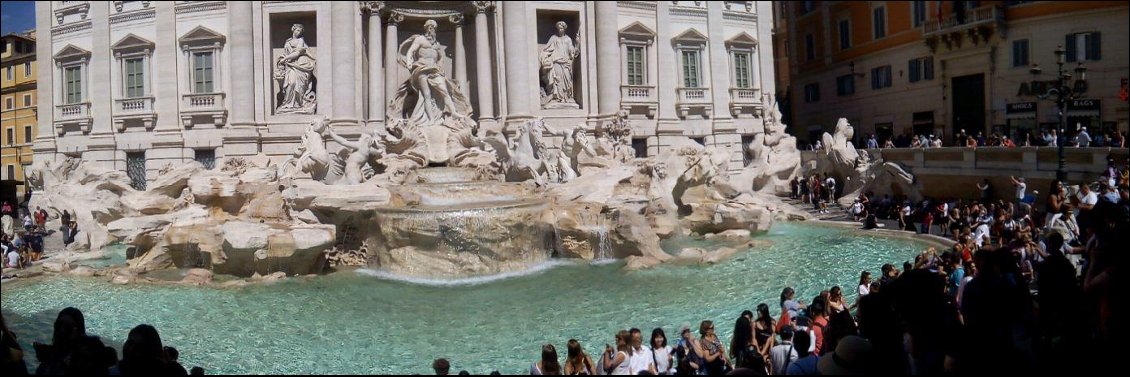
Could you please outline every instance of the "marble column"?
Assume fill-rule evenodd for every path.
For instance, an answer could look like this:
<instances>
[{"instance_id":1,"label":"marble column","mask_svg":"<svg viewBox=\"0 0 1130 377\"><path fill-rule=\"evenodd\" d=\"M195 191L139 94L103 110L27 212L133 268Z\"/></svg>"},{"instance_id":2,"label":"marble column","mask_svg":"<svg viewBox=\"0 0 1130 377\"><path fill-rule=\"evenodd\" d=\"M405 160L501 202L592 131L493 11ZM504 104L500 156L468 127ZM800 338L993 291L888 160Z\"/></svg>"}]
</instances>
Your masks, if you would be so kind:
<instances>
[{"instance_id":1,"label":"marble column","mask_svg":"<svg viewBox=\"0 0 1130 377\"><path fill-rule=\"evenodd\" d=\"M398 24L404 20L404 15L395 12L391 12L388 18L388 23L386 32L385 59L385 99L395 98L399 84L398 75L398 64L397 60L398 56Z\"/></svg>"},{"instance_id":2,"label":"marble column","mask_svg":"<svg viewBox=\"0 0 1130 377\"><path fill-rule=\"evenodd\" d=\"M177 67L179 50L175 33L157 33L154 41L156 46L150 58L146 60L148 64L148 71L153 73L147 84L150 85L148 92L155 97L154 110L157 114L156 125L156 130L177 133L177 138L180 138L179 132L181 124L178 112L181 99L177 89L180 77L185 75L178 74ZM157 2L151 6L156 9L156 21L158 25L172 25L176 23L176 17L173 3L167 2Z\"/></svg>"},{"instance_id":3,"label":"marble column","mask_svg":"<svg viewBox=\"0 0 1130 377\"><path fill-rule=\"evenodd\" d=\"M454 76L456 84L460 87L464 94L467 94L468 84L467 85L466 53L465 40L463 35L464 17L462 14L450 16L449 19L455 26L455 57Z\"/></svg>"},{"instance_id":4,"label":"marble column","mask_svg":"<svg viewBox=\"0 0 1130 377\"><path fill-rule=\"evenodd\" d=\"M596 3L595 16L596 20L597 78L598 110L602 117L612 116L620 110L620 82L619 78L620 66L620 49L618 35L617 2L609 1L601 1Z\"/></svg>"},{"instance_id":5,"label":"marble column","mask_svg":"<svg viewBox=\"0 0 1130 377\"><path fill-rule=\"evenodd\" d=\"M230 64L232 68L231 109L231 125L236 126L249 126L254 125L254 111L255 107L254 94L254 78L253 37L252 2L230 2L229 7L229 25L231 45L229 47L231 59Z\"/></svg>"},{"instance_id":6,"label":"marble column","mask_svg":"<svg viewBox=\"0 0 1130 377\"><path fill-rule=\"evenodd\" d=\"M333 98L332 111L334 123L356 123L357 120L355 94L357 80L355 76L355 65L354 24L357 19L357 9L354 2L339 1L331 3L331 26L332 40L331 44L333 75L333 83L332 94Z\"/></svg>"},{"instance_id":7,"label":"marble column","mask_svg":"<svg viewBox=\"0 0 1130 377\"><path fill-rule=\"evenodd\" d=\"M662 70L666 72L677 73L681 69L678 65L674 49L669 42L672 37L672 31L669 11L670 3L665 1L658 1L657 6L657 40L661 43L657 43L657 57L658 63L654 70ZM676 86L677 74L659 74L656 81L657 98L659 102L658 117L661 123L665 120L673 123L678 122L675 104L676 100Z\"/></svg>"},{"instance_id":8,"label":"marble column","mask_svg":"<svg viewBox=\"0 0 1130 377\"><path fill-rule=\"evenodd\" d=\"M476 84L478 99L480 119L488 119L494 117L493 106L494 102L492 76L491 71L492 67L487 14L493 12L494 2L490 1L476 1L474 4L476 8L475 23L476 62L477 80Z\"/></svg>"},{"instance_id":9,"label":"marble column","mask_svg":"<svg viewBox=\"0 0 1130 377\"><path fill-rule=\"evenodd\" d=\"M383 56L381 51L382 35L380 13L384 6L384 1L369 1L364 5L368 12L369 22L367 41L367 51L368 59L367 72L368 76L367 99L368 114L367 121L372 122L383 122L385 118L385 100L384 73L381 68Z\"/></svg>"},{"instance_id":10,"label":"marble column","mask_svg":"<svg viewBox=\"0 0 1130 377\"><path fill-rule=\"evenodd\" d=\"M58 68L50 57L54 55L52 44L45 41L52 41L53 36L50 27L41 27L37 32L37 36L41 42L36 44L36 53L39 59L36 75L38 86L36 102L38 111L36 136L33 148L36 160L43 158L48 159L55 150L54 121L56 100L54 95L62 89L56 87L61 81L56 79ZM34 2L36 21L36 25L50 25L54 19L52 8L54 3L50 2Z\"/></svg>"},{"instance_id":11,"label":"marble column","mask_svg":"<svg viewBox=\"0 0 1130 377\"><path fill-rule=\"evenodd\" d=\"M502 3L503 8L505 49L507 104L507 118L512 119L530 117L530 85L536 85L536 79L530 76L529 65L531 59L536 59L536 54L528 47L528 35L533 28L530 24L532 20L526 11L526 3L518 1Z\"/></svg>"},{"instance_id":12,"label":"marble column","mask_svg":"<svg viewBox=\"0 0 1130 377\"><path fill-rule=\"evenodd\" d=\"M83 100L90 103L90 115L93 119L90 131L92 138L99 139L99 135L103 135L104 139L99 141L113 144L113 124L112 120L114 100L112 93L114 83L111 65L114 64L114 57L110 47L112 42L109 22L93 22L91 27L92 53L89 65L83 71L84 75L83 82ZM95 20L105 20L109 17L110 3L92 3L89 12L89 17Z\"/></svg>"},{"instance_id":13,"label":"marble column","mask_svg":"<svg viewBox=\"0 0 1130 377\"><path fill-rule=\"evenodd\" d=\"M725 43L723 23L723 10L724 4L720 2L707 2L708 14L708 33L710 40L708 46L710 66L710 84L713 103L713 113L711 117L716 124L719 120L726 121L732 118L729 108L730 102L729 92L730 86L730 72L729 55Z\"/></svg>"}]
</instances>

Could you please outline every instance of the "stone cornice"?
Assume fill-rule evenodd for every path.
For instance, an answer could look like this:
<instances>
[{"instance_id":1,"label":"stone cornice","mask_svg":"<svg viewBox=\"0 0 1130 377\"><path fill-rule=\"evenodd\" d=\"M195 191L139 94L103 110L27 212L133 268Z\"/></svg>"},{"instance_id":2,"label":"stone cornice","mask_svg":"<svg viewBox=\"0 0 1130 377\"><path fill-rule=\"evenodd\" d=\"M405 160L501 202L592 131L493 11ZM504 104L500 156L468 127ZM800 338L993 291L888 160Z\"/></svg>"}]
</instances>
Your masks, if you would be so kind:
<instances>
[{"instance_id":1,"label":"stone cornice","mask_svg":"<svg viewBox=\"0 0 1130 377\"><path fill-rule=\"evenodd\" d=\"M619 7L637 9L655 11L657 10L657 5L655 2L645 1L618 1L617 3Z\"/></svg>"},{"instance_id":2,"label":"stone cornice","mask_svg":"<svg viewBox=\"0 0 1130 377\"><path fill-rule=\"evenodd\" d=\"M682 16L703 17L707 17L708 13L707 9L703 8L683 6L674 6L674 5L670 7L670 15Z\"/></svg>"},{"instance_id":3,"label":"stone cornice","mask_svg":"<svg viewBox=\"0 0 1130 377\"><path fill-rule=\"evenodd\" d=\"M155 18L156 10L152 8L145 8L147 9L138 10L119 14L111 15L109 18L109 24L115 24L144 19Z\"/></svg>"},{"instance_id":4,"label":"stone cornice","mask_svg":"<svg viewBox=\"0 0 1130 377\"><path fill-rule=\"evenodd\" d=\"M51 29L52 37L55 37L82 31L89 30L92 28L92 20L86 20L79 22L55 27Z\"/></svg>"},{"instance_id":5,"label":"stone cornice","mask_svg":"<svg viewBox=\"0 0 1130 377\"><path fill-rule=\"evenodd\" d=\"M175 7L175 13L179 14L183 14L222 9L226 9L227 5L227 1L195 1L193 2L177 4Z\"/></svg>"},{"instance_id":6,"label":"stone cornice","mask_svg":"<svg viewBox=\"0 0 1130 377\"><path fill-rule=\"evenodd\" d=\"M723 13L723 19L732 21L755 22L757 21L757 15L753 13L749 13L740 11L724 10Z\"/></svg>"}]
</instances>

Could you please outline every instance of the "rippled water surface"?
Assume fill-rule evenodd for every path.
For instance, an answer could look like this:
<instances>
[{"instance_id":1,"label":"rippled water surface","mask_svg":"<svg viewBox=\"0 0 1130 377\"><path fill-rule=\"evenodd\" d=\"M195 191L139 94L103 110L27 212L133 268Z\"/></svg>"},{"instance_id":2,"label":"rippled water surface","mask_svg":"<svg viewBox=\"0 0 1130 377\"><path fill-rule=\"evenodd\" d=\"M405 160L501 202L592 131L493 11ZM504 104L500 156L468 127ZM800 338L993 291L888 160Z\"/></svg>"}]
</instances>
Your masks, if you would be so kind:
<instances>
[{"instance_id":1,"label":"rippled water surface","mask_svg":"<svg viewBox=\"0 0 1130 377\"><path fill-rule=\"evenodd\" d=\"M661 325L670 336L682 324L714 319L724 341L728 341L734 320L741 311L766 301L777 316L777 298L784 285L793 286L805 301L832 285L843 285L845 293L853 292L861 269L876 272L883 263L901 263L925 247L913 241L883 238L845 229L778 222L769 235L758 237L769 244L739 254L722 264L710 266L667 266L645 271L623 272L621 263L583 264L556 261L524 275L454 281L402 281L365 270L340 273L310 280L294 279L273 285L228 290L169 286L118 286L96 279L62 277L3 283L3 314L27 351L32 341L48 342L54 317L63 307L74 306L85 312L89 333L102 336L107 343L119 348L130 328L143 322L157 326L166 345L178 347L185 367L202 366L211 373L254 374L429 373L433 358L449 358L453 370L484 374L496 369L509 374L528 373L529 364L540 357L540 345L553 342L564 360L565 342L576 337L591 354L597 354L619 328L638 327L647 332ZM683 240L665 243L667 250L690 246L712 248L724 243L713 240Z\"/></svg>"}]
</instances>

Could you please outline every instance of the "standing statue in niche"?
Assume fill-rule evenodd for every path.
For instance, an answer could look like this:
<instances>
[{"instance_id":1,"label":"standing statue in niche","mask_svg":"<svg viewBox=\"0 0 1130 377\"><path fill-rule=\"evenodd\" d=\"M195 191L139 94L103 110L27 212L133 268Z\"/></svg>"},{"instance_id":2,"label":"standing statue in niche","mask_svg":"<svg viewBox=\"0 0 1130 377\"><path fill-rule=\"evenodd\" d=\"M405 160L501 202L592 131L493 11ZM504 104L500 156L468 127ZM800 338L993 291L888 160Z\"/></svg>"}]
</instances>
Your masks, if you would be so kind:
<instances>
[{"instance_id":1,"label":"standing statue in niche","mask_svg":"<svg viewBox=\"0 0 1130 377\"><path fill-rule=\"evenodd\" d=\"M573 77L574 71L573 67L574 61L578 58L580 51L577 45L581 44L581 33L576 34L577 46L565 33L567 25L564 21L558 21L556 25L556 34L550 37L540 54L541 78L544 86L542 96L542 102L543 108L580 108L574 97Z\"/></svg>"},{"instance_id":2,"label":"standing statue in niche","mask_svg":"<svg viewBox=\"0 0 1130 377\"><path fill-rule=\"evenodd\" d=\"M403 118L404 103L412 89L416 94L416 104L409 118L412 125L422 127L444 125L445 118L463 119L469 116L471 111L470 104L457 85L447 77L441 67L440 62L445 47L440 44L436 38L436 29L438 25L435 20L426 20L425 25L425 34L412 36L400 44L399 62L410 70L410 79L401 85L395 98L390 106L389 112L392 119Z\"/></svg>"},{"instance_id":3,"label":"standing statue in niche","mask_svg":"<svg viewBox=\"0 0 1130 377\"><path fill-rule=\"evenodd\" d=\"M304 29L303 24L295 24L291 27L292 37L285 41L283 55L279 57L275 64L274 79L279 81L282 99L275 111L280 114L311 114L315 112L316 106L316 95L314 85L315 78L313 74L316 66L316 61L310 53L308 46L301 35Z\"/></svg>"}]
</instances>

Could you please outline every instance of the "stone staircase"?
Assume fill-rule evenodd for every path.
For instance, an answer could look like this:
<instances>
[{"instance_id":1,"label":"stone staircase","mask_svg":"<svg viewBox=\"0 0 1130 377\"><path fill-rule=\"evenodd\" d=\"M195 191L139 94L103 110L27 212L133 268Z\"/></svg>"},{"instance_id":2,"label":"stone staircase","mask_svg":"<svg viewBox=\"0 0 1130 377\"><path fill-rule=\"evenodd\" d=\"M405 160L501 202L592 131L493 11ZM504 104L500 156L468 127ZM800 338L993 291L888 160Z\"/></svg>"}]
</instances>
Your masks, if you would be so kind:
<instances>
[{"instance_id":1,"label":"stone staircase","mask_svg":"<svg viewBox=\"0 0 1130 377\"><path fill-rule=\"evenodd\" d=\"M806 212L816 219L826 221L836 221L853 222L854 220L852 216L847 212L847 208L843 207L836 203L829 203L827 213L821 213L813 209L813 205L809 203L804 203L797 199L783 198L782 201Z\"/></svg>"}]
</instances>

